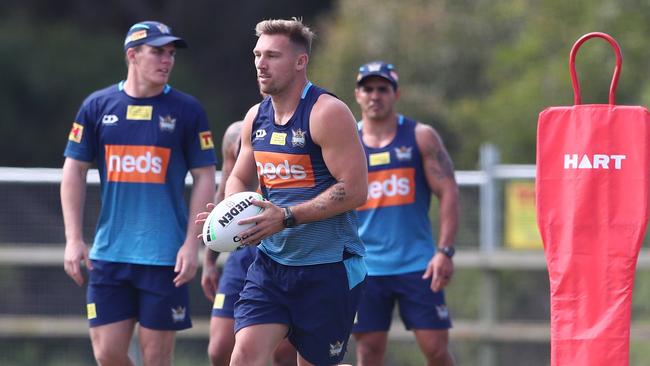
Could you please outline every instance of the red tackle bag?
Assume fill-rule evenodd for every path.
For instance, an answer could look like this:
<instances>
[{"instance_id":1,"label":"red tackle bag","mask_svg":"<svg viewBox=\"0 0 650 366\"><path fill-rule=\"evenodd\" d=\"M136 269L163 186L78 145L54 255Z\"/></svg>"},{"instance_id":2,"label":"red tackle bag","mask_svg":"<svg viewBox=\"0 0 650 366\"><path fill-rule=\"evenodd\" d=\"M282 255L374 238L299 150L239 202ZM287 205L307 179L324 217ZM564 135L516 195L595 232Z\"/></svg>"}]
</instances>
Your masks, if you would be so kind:
<instances>
[{"instance_id":1,"label":"red tackle bag","mask_svg":"<svg viewBox=\"0 0 650 366\"><path fill-rule=\"evenodd\" d=\"M567 366L628 365L631 307L636 263L647 225L650 163L650 122L648 110L644 107L615 105L615 94L622 63L620 48L615 40L607 34L595 32L584 35L576 42L571 50L569 64L574 92L574 106L548 107L539 114L537 137L536 205L538 225L543 241L550 282L551 348L551 366ZM609 104L581 104L580 89L575 70L575 59L578 48L587 40L595 37L606 39L616 53L616 65L609 92Z\"/></svg>"}]
</instances>

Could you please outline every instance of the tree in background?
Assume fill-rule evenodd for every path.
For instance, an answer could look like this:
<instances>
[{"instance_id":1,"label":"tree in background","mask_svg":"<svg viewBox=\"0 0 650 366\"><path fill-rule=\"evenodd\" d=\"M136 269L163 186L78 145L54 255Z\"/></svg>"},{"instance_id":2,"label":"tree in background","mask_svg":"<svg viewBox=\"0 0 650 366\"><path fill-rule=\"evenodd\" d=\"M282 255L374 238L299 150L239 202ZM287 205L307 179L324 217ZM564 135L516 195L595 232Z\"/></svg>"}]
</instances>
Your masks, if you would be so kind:
<instances>
[{"instance_id":1,"label":"tree in background","mask_svg":"<svg viewBox=\"0 0 650 366\"><path fill-rule=\"evenodd\" d=\"M309 2L294 0L227 2L200 0L186 2L163 0L92 2L81 0L46 1L38 0L7 0L0 2L0 64L2 75L0 86L0 133L4 138L0 148L0 166L27 166L60 167L63 160L62 153L72 121L80 103L89 91L120 80L126 73L121 44L129 26L138 21L154 19L168 24L190 44L190 49L179 51L171 85L196 96L204 105L215 136L221 136L230 122L241 119L249 106L260 99L253 64L252 49L255 43L254 26L262 19L303 16L308 24L318 14L329 9L332 0Z\"/></svg>"},{"instance_id":2,"label":"tree in background","mask_svg":"<svg viewBox=\"0 0 650 366\"><path fill-rule=\"evenodd\" d=\"M458 169L476 169L480 144L494 142L502 152L503 161L510 163L533 163L535 159L535 133L538 112L550 105L570 105L573 99L568 70L568 54L573 43L584 33L595 31L607 32L619 41L625 56L617 101L622 104L650 105L650 84L644 77L650 58L647 36L650 26L644 16L650 13L650 3L633 0L550 0L541 2L532 0L371 0L306 2L298 0L227 2L200 0L182 3L174 0L93 2L74 0L51 2L35 0L7 0L0 3L0 65L2 72L0 87L0 134L6 138L0 148L0 166L61 166L62 151L73 116L86 92L111 82L125 70L119 46L129 25L143 19L158 19L173 26L192 46L180 53L171 85L197 96L206 108L215 136L220 136L231 121L240 119L250 104L259 100L251 51L254 43L253 26L261 19L300 16L318 32L310 77L356 108L352 94L358 65L376 58L396 63L404 90L399 108L424 122L433 124L442 134ZM585 102L605 104L614 59L607 43L595 39L582 47L577 61Z\"/></svg>"},{"instance_id":3,"label":"tree in background","mask_svg":"<svg viewBox=\"0 0 650 366\"><path fill-rule=\"evenodd\" d=\"M568 57L571 46L583 34L594 31L606 32L616 38L624 51L623 73L619 84L618 103L641 104L650 102L650 85L641 78L650 56L644 41L649 25L642 19L650 7L646 2L608 0L596 1L580 0L569 2L554 0L541 2L530 0L423 1L360 0L353 2L340 1L330 15L323 21L326 25L312 74L313 79L336 93L352 106L354 82L357 67L368 60L381 59L394 62L400 73L400 84L404 86L400 108L424 122L431 123L441 132L458 167L465 169L476 168L479 146L486 142L495 143L501 151L503 160L509 163L534 163L537 114L549 105L570 105L573 100L568 67ZM582 48L577 61L585 102L605 104L615 57L605 42L592 41Z\"/></svg>"}]
</instances>

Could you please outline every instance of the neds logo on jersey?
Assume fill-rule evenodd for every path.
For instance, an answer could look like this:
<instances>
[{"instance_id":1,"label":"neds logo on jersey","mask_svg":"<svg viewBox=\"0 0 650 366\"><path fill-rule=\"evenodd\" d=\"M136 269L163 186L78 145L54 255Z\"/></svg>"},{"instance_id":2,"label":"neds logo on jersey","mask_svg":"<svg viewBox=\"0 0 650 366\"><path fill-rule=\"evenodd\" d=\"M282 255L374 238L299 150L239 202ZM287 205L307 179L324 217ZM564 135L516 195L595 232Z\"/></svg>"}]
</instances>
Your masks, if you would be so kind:
<instances>
[{"instance_id":1,"label":"neds logo on jersey","mask_svg":"<svg viewBox=\"0 0 650 366\"><path fill-rule=\"evenodd\" d=\"M378 171L368 173L368 197L366 203L356 210L364 210L383 207L415 203L415 168L398 168L396 169L389 169Z\"/></svg>"},{"instance_id":2,"label":"neds logo on jersey","mask_svg":"<svg viewBox=\"0 0 650 366\"><path fill-rule=\"evenodd\" d=\"M306 188L315 186L315 179L313 169L310 158L308 154L301 155L270 152L255 151L254 153L259 177L260 177L260 183L269 188Z\"/></svg>"},{"instance_id":3,"label":"neds logo on jersey","mask_svg":"<svg viewBox=\"0 0 650 366\"><path fill-rule=\"evenodd\" d=\"M165 182L166 174L170 156L170 149L161 147L136 145L105 145L106 168L108 181L117 182L154 183L162 184Z\"/></svg>"}]
</instances>

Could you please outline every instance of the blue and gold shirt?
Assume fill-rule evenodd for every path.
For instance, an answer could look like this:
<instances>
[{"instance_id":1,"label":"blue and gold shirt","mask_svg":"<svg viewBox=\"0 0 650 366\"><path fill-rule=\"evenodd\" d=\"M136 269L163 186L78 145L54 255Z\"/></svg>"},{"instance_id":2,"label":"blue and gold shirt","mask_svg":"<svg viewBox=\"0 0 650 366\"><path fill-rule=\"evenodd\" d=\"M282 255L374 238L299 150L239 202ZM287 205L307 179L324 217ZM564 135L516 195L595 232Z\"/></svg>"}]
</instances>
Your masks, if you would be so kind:
<instances>
[{"instance_id":1,"label":"blue and gold shirt","mask_svg":"<svg viewBox=\"0 0 650 366\"><path fill-rule=\"evenodd\" d=\"M253 123L251 139L261 187L264 197L276 205L282 207L295 205L312 199L337 182L323 161L321 148L312 141L309 122L311 111L318 98L328 92L308 82L304 89L299 103L291 119L284 125L275 124L275 115L270 96L266 97L260 104L258 113ZM287 265L308 265L337 262L342 261L344 251L354 254L364 255L364 249L357 232L357 220L355 212L351 210L323 220L299 225L292 228L286 228L261 242L260 249L277 262Z\"/></svg>"},{"instance_id":2,"label":"blue and gold shirt","mask_svg":"<svg viewBox=\"0 0 650 366\"><path fill-rule=\"evenodd\" d=\"M418 122L399 116L397 131L393 140L386 146L379 148L364 146L368 164L368 198L367 203L357 209L360 224L359 233L367 249L366 263L369 275L389 275L413 272L425 269L428 262L435 252L434 240L428 213L432 193L426 181L422 166L422 160L415 138L415 128Z\"/></svg>"},{"instance_id":3,"label":"blue and gold shirt","mask_svg":"<svg viewBox=\"0 0 650 366\"><path fill-rule=\"evenodd\" d=\"M124 93L122 82L92 94L84 101L73 124L64 155L77 160L88 162L96 161L100 177L102 204L93 245L89 256L93 259L129 263L160 265L175 265L178 250L185 240L188 216L188 209L184 198L185 178L190 169L216 164L213 142L204 110L195 98L166 86L162 94L148 98L133 98Z\"/></svg>"}]
</instances>

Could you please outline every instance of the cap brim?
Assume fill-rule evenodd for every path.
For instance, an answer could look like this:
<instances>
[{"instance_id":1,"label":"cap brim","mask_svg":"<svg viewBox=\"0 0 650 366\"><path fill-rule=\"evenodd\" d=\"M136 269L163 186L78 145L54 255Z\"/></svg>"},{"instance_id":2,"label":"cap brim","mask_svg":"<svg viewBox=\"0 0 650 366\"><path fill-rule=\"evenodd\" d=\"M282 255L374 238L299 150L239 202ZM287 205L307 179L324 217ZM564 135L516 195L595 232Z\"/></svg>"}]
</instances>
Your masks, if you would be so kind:
<instances>
[{"instance_id":1,"label":"cap brim","mask_svg":"<svg viewBox=\"0 0 650 366\"><path fill-rule=\"evenodd\" d=\"M387 81L392 84L394 88L397 88L397 82L390 78L384 74L379 72L371 72L366 74L357 81L357 85L359 85L365 81L367 79L371 77L379 77Z\"/></svg>"},{"instance_id":2,"label":"cap brim","mask_svg":"<svg viewBox=\"0 0 650 366\"><path fill-rule=\"evenodd\" d=\"M163 36L145 42L143 43L151 46L158 47L166 45L170 43L174 43L177 48L188 48L187 42L182 39L178 37L170 36Z\"/></svg>"}]
</instances>

